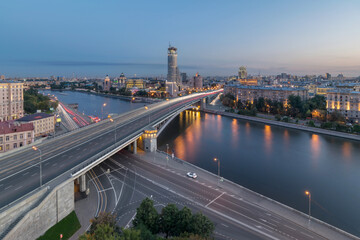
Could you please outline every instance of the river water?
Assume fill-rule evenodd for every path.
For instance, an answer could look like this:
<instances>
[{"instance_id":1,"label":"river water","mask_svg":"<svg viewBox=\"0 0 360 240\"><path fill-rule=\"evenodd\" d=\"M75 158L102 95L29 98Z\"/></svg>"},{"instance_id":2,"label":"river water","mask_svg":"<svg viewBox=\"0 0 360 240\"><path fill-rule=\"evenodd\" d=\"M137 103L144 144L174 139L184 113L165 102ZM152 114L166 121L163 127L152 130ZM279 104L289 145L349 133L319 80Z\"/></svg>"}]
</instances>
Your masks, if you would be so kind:
<instances>
[{"instance_id":1,"label":"river water","mask_svg":"<svg viewBox=\"0 0 360 240\"><path fill-rule=\"evenodd\" d=\"M169 149L174 152L177 157L217 174L217 163L213 161L214 156L221 160L221 176L259 193L306 213L308 213L308 198L303 191L308 190L312 193L312 215L331 224L360 237L360 186L360 142L305 132L240 120L222 116L191 111L185 111L172 121L158 138L159 149L166 151L166 144L169 144ZM101 112L101 105L106 101L108 108L107 113L120 113L143 106L143 103L132 103L110 98L83 93L65 92L69 95L61 95L57 92L50 92L66 103L71 103L75 102L79 104L79 111L84 112L89 115L95 115Z\"/></svg>"}]
</instances>

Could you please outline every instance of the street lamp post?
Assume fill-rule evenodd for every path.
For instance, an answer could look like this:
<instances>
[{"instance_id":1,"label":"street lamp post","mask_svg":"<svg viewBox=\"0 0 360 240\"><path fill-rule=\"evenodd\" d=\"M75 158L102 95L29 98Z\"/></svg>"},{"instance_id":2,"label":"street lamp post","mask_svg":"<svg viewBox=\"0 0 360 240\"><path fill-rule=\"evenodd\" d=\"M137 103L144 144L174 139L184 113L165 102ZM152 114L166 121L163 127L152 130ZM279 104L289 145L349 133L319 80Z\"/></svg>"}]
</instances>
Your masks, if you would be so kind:
<instances>
[{"instance_id":1,"label":"street lamp post","mask_svg":"<svg viewBox=\"0 0 360 240\"><path fill-rule=\"evenodd\" d=\"M35 146L34 146L31 148L35 151L39 151L40 155L40 164L39 162L40 168L40 187L42 187L42 153L40 149Z\"/></svg>"},{"instance_id":2,"label":"street lamp post","mask_svg":"<svg viewBox=\"0 0 360 240\"><path fill-rule=\"evenodd\" d=\"M220 160L218 158L214 158L214 161L217 162L218 162L218 173L219 181L218 184L220 181Z\"/></svg>"},{"instance_id":3,"label":"street lamp post","mask_svg":"<svg viewBox=\"0 0 360 240\"><path fill-rule=\"evenodd\" d=\"M145 106L145 109L148 110L148 108L149 107ZM150 123L150 113L149 115L149 125Z\"/></svg>"},{"instance_id":4,"label":"street lamp post","mask_svg":"<svg viewBox=\"0 0 360 240\"><path fill-rule=\"evenodd\" d=\"M309 191L305 191L305 193L309 198L309 204L308 209L309 221L310 223L311 217L311 193Z\"/></svg>"},{"instance_id":5,"label":"street lamp post","mask_svg":"<svg viewBox=\"0 0 360 240\"><path fill-rule=\"evenodd\" d=\"M167 164L168 166L168 162L169 158L168 157L169 153L168 155L169 144L166 144L167 150L166 154L167 152L166 158L167 156Z\"/></svg>"},{"instance_id":6,"label":"street lamp post","mask_svg":"<svg viewBox=\"0 0 360 240\"><path fill-rule=\"evenodd\" d=\"M103 120L103 108L108 104L104 103L103 102L101 109L101 117Z\"/></svg>"},{"instance_id":7,"label":"street lamp post","mask_svg":"<svg viewBox=\"0 0 360 240\"><path fill-rule=\"evenodd\" d=\"M114 131L115 145L116 143L116 138L117 140L116 134L116 130L117 130L115 121L112 119L109 120L114 123Z\"/></svg>"}]
</instances>

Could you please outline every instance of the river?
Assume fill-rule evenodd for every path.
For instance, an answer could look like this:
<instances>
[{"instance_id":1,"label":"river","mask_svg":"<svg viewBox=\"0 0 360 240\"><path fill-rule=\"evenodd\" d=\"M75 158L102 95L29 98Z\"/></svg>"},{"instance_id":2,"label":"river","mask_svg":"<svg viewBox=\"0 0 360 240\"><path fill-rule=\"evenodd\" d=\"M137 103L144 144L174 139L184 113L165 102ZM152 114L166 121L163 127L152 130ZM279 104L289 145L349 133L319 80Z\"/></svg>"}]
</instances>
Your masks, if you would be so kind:
<instances>
[{"instance_id":1,"label":"river","mask_svg":"<svg viewBox=\"0 0 360 240\"><path fill-rule=\"evenodd\" d=\"M217 163L213 161L214 156L221 160L221 176L266 196L306 213L308 213L308 199L304 192L308 189L312 195L312 215L317 218L360 237L360 193L358 183L360 183L360 142L339 138L273 126L215 115L191 111L187 111L182 113L170 123L159 137L158 142L159 149L166 151L166 144L169 144L169 148L177 157L217 174ZM132 103L110 98L83 93L64 92L70 95L61 95L57 92L51 92L66 103L79 103L79 109L89 115L93 115L101 110L102 103L107 102L109 107L108 112L120 113L145 105L142 103Z\"/></svg>"}]
</instances>

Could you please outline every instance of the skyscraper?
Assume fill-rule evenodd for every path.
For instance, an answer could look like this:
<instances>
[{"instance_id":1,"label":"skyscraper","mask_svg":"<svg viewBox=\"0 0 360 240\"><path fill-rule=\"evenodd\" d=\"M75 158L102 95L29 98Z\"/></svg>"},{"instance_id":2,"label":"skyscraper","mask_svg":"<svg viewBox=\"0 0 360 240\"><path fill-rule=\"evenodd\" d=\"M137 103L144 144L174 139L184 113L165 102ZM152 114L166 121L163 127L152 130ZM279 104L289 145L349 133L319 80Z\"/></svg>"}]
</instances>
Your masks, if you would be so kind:
<instances>
[{"instance_id":1,"label":"skyscraper","mask_svg":"<svg viewBox=\"0 0 360 240\"><path fill-rule=\"evenodd\" d=\"M110 79L107 74L105 80L104 78L103 87L103 91L110 91L111 83L110 84Z\"/></svg>"},{"instance_id":2,"label":"skyscraper","mask_svg":"<svg viewBox=\"0 0 360 240\"><path fill-rule=\"evenodd\" d=\"M200 76L197 72L194 78L194 88L197 89L201 89L203 86L203 80L202 76Z\"/></svg>"},{"instance_id":3,"label":"skyscraper","mask_svg":"<svg viewBox=\"0 0 360 240\"><path fill-rule=\"evenodd\" d=\"M246 67L242 66L239 68L239 70L238 75L239 79L246 79L247 77L247 71Z\"/></svg>"},{"instance_id":4,"label":"skyscraper","mask_svg":"<svg viewBox=\"0 0 360 240\"><path fill-rule=\"evenodd\" d=\"M179 72L177 64L177 48L175 47L169 46L168 51L168 71L167 80L171 82L175 82L179 85L181 84Z\"/></svg>"}]
</instances>

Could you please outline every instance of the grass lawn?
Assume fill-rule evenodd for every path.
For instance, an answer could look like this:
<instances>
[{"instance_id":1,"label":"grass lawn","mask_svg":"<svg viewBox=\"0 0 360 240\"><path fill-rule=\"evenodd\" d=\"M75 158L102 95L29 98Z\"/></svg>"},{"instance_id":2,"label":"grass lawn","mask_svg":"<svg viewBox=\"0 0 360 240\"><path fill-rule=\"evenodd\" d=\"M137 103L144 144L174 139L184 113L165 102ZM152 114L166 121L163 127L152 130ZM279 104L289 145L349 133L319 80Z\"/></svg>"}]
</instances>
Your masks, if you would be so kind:
<instances>
[{"instance_id":1,"label":"grass lawn","mask_svg":"<svg viewBox=\"0 0 360 240\"><path fill-rule=\"evenodd\" d=\"M81 226L74 210L70 214L63 219L48 230L47 229L46 233L37 239L38 240L60 239L60 234L64 234L62 240L66 240L70 238Z\"/></svg>"}]
</instances>

